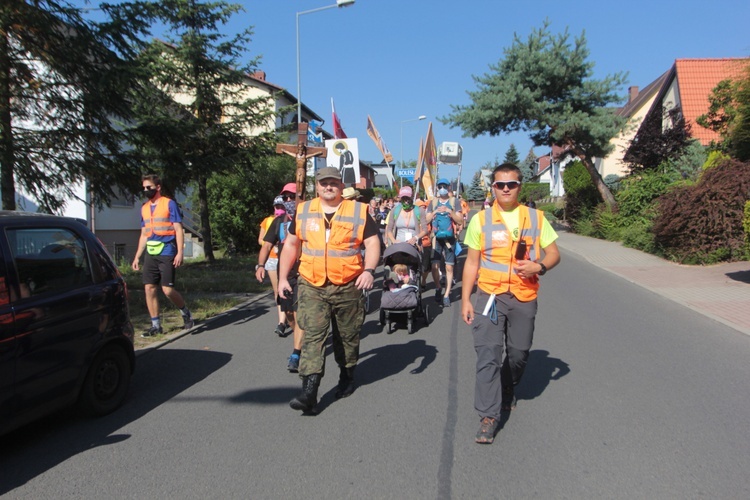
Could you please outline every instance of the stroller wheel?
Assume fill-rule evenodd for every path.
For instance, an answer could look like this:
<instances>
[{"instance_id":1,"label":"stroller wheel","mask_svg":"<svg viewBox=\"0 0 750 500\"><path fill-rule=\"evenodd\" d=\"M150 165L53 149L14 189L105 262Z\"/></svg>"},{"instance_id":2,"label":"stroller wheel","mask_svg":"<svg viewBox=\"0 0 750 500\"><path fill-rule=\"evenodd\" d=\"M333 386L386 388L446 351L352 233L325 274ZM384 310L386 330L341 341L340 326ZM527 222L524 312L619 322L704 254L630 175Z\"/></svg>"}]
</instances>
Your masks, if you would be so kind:
<instances>
[{"instance_id":1,"label":"stroller wheel","mask_svg":"<svg viewBox=\"0 0 750 500\"><path fill-rule=\"evenodd\" d=\"M381 326L385 325L386 322L385 311L381 309L380 311L379 320Z\"/></svg>"},{"instance_id":2,"label":"stroller wheel","mask_svg":"<svg viewBox=\"0 0 750 500\"><path fill-rule=\"evenodd\" d=\"M430 315L429 306L425 305L424 304L423 310L425 325L429 326L431 319Z\"/></svg>"},{"instance_id":3,"label":"stroller wheel","mask_svg":"<svg viewBox=\"0 0 750 500\"><path fill-rule=\"evenodd\" d=\"M396 329L396 327L395 323L388 322L388 326L387 331L388 334L392 334Z\"/></svg>"}]
</instances>

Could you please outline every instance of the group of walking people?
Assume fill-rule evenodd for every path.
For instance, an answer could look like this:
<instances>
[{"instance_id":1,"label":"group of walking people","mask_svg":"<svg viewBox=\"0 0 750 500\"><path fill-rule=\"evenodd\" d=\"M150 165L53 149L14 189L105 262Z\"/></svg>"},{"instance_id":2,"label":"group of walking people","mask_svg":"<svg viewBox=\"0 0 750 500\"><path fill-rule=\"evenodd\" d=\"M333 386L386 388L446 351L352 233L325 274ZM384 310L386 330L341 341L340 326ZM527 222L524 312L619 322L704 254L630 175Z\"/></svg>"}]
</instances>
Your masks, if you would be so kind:
<instances>
[{"instance_id":1,"label":"group of walking people","mask_svg":"<svg viewBox=\"0 0 750 500\"><path fill-rule=\"evenodd\" d=\"M295 335L295 352L298 356L302 390L290 403L291 408L308 413L316 413L318 387L325 370L325 343L329 334L333 335L334 356L340 372L336 398L345 397L354 392L354 372L359 354L359 336L364 320L362 292L373 287L375 269L380 259L381 244L408 243L421 249L424 265L420 283L423 287L432 271L438 302L448 308L460 228L466 228L463 244L468 248L462 278L461 317L471 327L476 355L475 408L481 420L475 439L477 443L488 444L494 441L502 412L513 410L517 403L515 388L524 373L532 343L540 277L559 263L560 256L555 242L557 235L542 212L518 203L522 178L520 170L512 164L502 164L492 171L493 202L467 222L465 205L453 195L445 178L437 182L437 196L428 202L416 204L411 187L401 187L397 203L370 202L369 206L343 197L344 187L338 168L323 168L316 175L317 197L298 206L296 212L278 206L274 224L283 219L287 225L284 244L279 253L277 296L280 305L297 290L295 332L301 332L299 344ZM263 240L256 277L262 280L271 260L271 245L279 240L274 225L270 225ZM440 286L440 260L445 262L445 287ZM293 195L290 183L282 194Z\"/></svg>"},{"instance_id":2,"label":"group of walking people","mask_svg":"<svg viewBox=\"0 0 750 500\"><path fill-rule=\"evenodd\" d=\"M381 208L343 197L344 187L339 169L326 167L315 173L317 198L297 204L296 184L288 183L274 201L274 216L265 222L255 278L262 281L268 272L274 285L279 323L275 332L281 336L293 331L293 351L288 363L289 370L300 373L303 388L289 403L293 409L315 415L318 391L325 369L325 347L328 336L332 334L334 357L340 371L336 398L348 397L355 391L354 374L359 355L360 335L364 320L363 290L372 289L381 253L381 237L388 243L407 242L421 248L429 267L422 269L421 286L431 270L438 300L448 308L458 241L456 229L467 224L463 208L452 194L447 179L438 180L436 198L417 206L410 187L399 190L399 202L390 210L383 234L373 212ZM541 211L518 203L522 179L519 168L508 163L497 166L492 173L493 202L469 220L463 241L467 249L462 278L461 317L471 329L477 356L474 405L481 422L474 441L483 444L493 443L502 412L512 411L517 405L515 390L525 371L533 338L540 278L560 262L556 233ZM144 176L143 189L149 200L142 206L142 234L132 267L138 271L140 258L145 254L143 279L153 326L144 336L161 333L156 296L158 285L181 311L186 329L193 326L193 319L181 295L174 290L174 271L183 261L181 216L174 202L161 195L161 183L157 176ZM439 285L439 258L445 261L445 290Z\"/></svg>"}]
</instances>

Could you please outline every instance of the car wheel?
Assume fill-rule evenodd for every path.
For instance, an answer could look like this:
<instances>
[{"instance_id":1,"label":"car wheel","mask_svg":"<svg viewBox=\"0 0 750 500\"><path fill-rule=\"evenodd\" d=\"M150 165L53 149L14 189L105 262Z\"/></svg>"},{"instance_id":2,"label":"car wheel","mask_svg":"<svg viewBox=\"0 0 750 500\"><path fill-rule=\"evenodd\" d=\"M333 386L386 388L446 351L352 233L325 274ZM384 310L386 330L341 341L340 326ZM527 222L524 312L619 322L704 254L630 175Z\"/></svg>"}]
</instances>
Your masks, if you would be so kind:
<instances>
[{"instance_id":1,"label":"car wheel","mask_svg":"<svg viewBox=\"0 0 750 500\"><path fill-rule=\"evenodd\" d=\"M110 345L101 350L90 367L81 392L79 401L81 409L87 414L97 416L105 415L117 409L123 402L127 394L131 377L130 363L127 355L122 348L115 345Z\"/></svg>"}]
</instances>

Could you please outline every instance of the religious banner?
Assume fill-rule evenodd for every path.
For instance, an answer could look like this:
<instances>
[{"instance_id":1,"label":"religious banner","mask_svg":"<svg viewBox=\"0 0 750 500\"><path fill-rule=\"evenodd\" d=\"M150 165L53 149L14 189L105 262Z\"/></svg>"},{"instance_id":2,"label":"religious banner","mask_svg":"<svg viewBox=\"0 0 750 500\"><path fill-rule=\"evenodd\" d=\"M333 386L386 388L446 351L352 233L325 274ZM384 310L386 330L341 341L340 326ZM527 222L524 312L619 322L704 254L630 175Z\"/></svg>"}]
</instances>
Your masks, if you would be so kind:
<instances>
[{"instance_id":1,"label":"religious banner","mask_svg":"<svg viewBox=\"0 0 750 500\"><path fill-rule=\"evenodd\" d=\"M370 116L368 114L367 123L367 132L370 137L376 145L380 151L386 163L391 163L393 159L392 155L388 149L384 141L375 127L373 122Z\"/></svg>"},{"instance_id":2,"label":"religious banner","mask_svg":"<svg viewBox=\"0 0 750 500\"><path fill-rule=\"evenodd\" d=\"M352 186L360 181L360 171L359 164L358 143L356 138L326 140L325 143L328 153L326 157L326 166L336 168L341 172L342 180L346 185Z\"/></svg>"}]
</instances>

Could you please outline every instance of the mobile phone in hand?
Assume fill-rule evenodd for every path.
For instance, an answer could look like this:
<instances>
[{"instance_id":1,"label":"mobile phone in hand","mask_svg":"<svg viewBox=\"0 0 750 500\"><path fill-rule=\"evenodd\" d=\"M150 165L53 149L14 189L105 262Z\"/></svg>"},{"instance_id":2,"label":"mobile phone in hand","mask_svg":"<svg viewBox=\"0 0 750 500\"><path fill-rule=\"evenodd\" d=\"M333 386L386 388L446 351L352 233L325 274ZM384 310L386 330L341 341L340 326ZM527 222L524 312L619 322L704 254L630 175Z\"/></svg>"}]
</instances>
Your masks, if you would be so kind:
<instances>
[{"instance_id":1,"label":"mobile phone in hand","mask_svg":"<svg viewBox=\"0 0 750 500\"><path fill-rule=\"evenodd\" d=\"M515 256L516 260L520 260L525 259L526 254L527 246L526 242L524 240L520 240L517 245Z\"/></svg>"}]
</instances>

